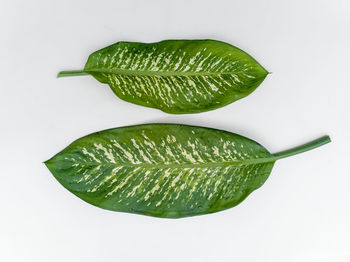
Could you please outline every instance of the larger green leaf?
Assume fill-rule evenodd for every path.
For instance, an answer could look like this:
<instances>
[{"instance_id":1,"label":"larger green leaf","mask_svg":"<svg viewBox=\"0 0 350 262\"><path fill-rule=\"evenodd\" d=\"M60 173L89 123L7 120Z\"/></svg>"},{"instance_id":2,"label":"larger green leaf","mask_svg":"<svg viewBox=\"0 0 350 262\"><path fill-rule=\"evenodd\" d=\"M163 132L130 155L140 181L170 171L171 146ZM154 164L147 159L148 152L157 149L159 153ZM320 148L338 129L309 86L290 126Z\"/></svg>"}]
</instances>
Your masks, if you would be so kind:
<instances>
[{"instance_id":1,"label":"larger green leaf","mask_svg":"<svg viewBox=\"0 0 350 262\"><path fill-rule=\"evenodd\" d=\"M229 132L201 127L170 124L149 124L117 128L95 133L77 140L45 163L57 180L70 191L87 202L105 209L161 217L176 218L211 213L232 207L238 204L243 200L254 190L260 187L267 179L276 160L288 156L308 150L330 141L328 136L303 146L274 155L270 154L266 149L259 144L247 138Z\"/></svg>"},{"instance_id":2,"label":"larger green leaf","mask_svg":"<svg viewBox=\"0 0 350 262\"><path fill-rule=\"evenodd\" d=\"M91 54L83 71L63 71L58 76L67 76L84 74L89 73L102 83L107 83L118 97L126 101L140 105L159 109L165 112L178 114L202 112L222 107L246 96L255 90L264 79L268 73L259 63L246 53L239 49L227 43L211 40L169 40L151 44L131 42L119 42Z\"/></svg>"}]
</instances>

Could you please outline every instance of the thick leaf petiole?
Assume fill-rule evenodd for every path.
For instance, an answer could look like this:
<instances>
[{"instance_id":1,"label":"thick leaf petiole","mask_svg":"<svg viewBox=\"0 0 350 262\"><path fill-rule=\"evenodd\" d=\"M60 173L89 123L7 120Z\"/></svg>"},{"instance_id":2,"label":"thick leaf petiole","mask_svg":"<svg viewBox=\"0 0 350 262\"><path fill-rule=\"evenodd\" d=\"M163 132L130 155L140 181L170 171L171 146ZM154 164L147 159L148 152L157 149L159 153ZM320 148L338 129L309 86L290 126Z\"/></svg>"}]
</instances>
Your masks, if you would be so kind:
<instances>
[{"instance_id":1,"label":"thick leaf petiole","mask_svg":"<svg viewBox=\"0 0 350 262\"><path fill-rule=\"evenodd\" d=\"M77 76L83 75L87 75L89 74L82 70L72 70L70 71L63 71L59 72L57 76L58 78L61 77Z\"/></svg>"},{"instance_id":2,"label":"thick leaf petiole","mask_svg":"<svg viewBox=\"0 0 350 262\"><path fill-rule=\"evenodd\" d=\"M320 138L305 144L300 146L274 154L273 155L276 159L276 160L288 157L295 155L314 149L330 142L331 142L331 140L329 136L324 136Z\"/></svg>"}]
</instances>

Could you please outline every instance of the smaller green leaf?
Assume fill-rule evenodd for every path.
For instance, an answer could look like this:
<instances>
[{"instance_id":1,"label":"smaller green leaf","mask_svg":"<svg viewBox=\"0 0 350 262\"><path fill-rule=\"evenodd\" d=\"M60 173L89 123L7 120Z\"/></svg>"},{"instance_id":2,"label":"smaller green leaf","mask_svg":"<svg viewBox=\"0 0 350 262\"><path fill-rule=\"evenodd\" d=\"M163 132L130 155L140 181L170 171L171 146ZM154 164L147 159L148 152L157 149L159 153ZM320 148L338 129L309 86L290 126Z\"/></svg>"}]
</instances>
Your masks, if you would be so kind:
<instances>
[{"instance_id":1,"label":"smaller green leaf","mask_svg":"<svg viewBox=\"0 0 350 262\"><path fill-rule=\"evenodd\" d=\"M201 127L172 124L149 124L134 126L122 127L95 133L77 140L45 163L57 180L67 189L85 201L101 208L112 210L160 217L175 218L205 214L216 212L235 206L245 199L250 193L260 187L267 179L276 160L303 152L317 147L331 141L327 135L319 139L299 147L276 154L272 154L259 144L247 138L225 131Z\"/></svg>"},{"instance_id":2,"label":"smaller green leaf","mask_svg":"<svg viewBox=\"0 0 350 262\"><path fill-rule=\"evenodd\" d=\"M222 107L248 95L256 89L264 79L268 73L258 62L245 52L234 46L223 42L212 40L167 40L155 43L119 42L95 52L90 55L83 71L64 71L59 73L58 77L89 74L95 77L98 81L108 84L116 95L126 101L148 107L156 108L168 113L181 114L202 112Z\"/></svg>"}]
</instances>

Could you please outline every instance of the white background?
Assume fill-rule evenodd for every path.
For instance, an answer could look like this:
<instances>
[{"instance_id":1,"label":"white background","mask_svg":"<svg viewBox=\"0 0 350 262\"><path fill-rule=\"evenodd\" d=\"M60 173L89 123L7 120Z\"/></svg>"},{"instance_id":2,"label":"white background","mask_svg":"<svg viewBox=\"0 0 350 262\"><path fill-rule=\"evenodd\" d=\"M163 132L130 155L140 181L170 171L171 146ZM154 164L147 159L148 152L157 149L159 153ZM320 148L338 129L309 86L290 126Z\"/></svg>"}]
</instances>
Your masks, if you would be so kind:
<instances>
[{"instance_id":1,"label":"white background","mask_svg":"<svg viewBox=\"0 0 350 262\"><path fill-rule=\"evenodd\" d=\"M0 165L0 261L70 262L83 261L171 261L237 261L242 262L260 261L350 262L350 141L349 106L350 16L350 0L295 0L291 1L273 0L210 1L200 0L152 1L22 0L2 0L0 6L1 37L0 44ZM281 151L327 134L331 136L333 142L316 150L277 162L270 177L263 187L253 193L239 206L219 213L185 219L171 220L106 211L92 206L80 200L61 186L42 163L76 139L89 133L109 128L151 122L175 122L213 127L238 133L256 140L273 152ZM241 48L253 56L268 70L273 72L253 94L235 103L215 111L192 115L168 115L158 110L141 107L122 101L107 87L89 76L56 79L57 72L66 69L82 69L90 53L120 40L148 42L177 38L184 39L209 38L228 42Z\"/></svg>"}]
</instances>

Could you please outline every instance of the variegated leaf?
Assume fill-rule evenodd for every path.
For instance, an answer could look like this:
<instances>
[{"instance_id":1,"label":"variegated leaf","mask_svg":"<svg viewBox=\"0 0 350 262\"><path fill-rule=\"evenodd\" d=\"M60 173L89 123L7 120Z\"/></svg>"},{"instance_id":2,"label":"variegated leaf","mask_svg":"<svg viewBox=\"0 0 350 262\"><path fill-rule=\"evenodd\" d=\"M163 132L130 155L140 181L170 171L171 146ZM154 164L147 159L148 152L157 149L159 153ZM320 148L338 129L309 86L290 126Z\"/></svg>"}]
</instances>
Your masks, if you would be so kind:
<instances>
[{"instance_id":1,"label":"variegated leaf","mask_svg":"<svg viewBox=\"0 0 350 262\"><path fill-rule=\"evenodd\" d=\"M159 109L165 112L178 114L202 112L222 107L246 96L255 90L267 75L267 71L255 60L245 52L227 43L211 40L169 40L151 44L131 42L119 42L91 54L83 71L63 71L58 76L66 76L84 74L90 74L103 83L107 83L118 97L126 101L140 105Z\"/></svg>"},{"instance_id":2,"label":"variegated leaf","mask_svg":"<svg viewBox=\"0 0 350 262\"><path fill-rule=\"evenodd\" d=\"M162 217L174 218L211 213L235 206L243 200L254 190L260 187L268 177L276 160L288 156L305 151L330 141L327 136L301 147L273 155L268 152L264 147L249 139L229 132L207 128L172 124L149 124L117 128L95 133L77 140L45 163L57 180L70 191L82 199L94 205L105 209Z\"/></svg>"}]
</instances>

